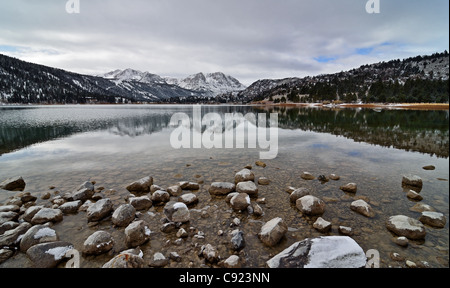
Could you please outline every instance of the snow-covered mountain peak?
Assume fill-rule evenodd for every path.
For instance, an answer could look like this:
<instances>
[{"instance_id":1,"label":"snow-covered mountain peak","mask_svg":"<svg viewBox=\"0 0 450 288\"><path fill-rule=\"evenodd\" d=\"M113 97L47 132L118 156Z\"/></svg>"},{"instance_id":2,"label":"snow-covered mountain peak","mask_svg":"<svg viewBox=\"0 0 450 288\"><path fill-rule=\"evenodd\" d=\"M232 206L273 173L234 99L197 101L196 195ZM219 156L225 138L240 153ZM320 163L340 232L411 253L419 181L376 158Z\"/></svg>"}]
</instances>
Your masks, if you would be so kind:
<instances>
[{"instance_id":1,"label":"snow-covered mountain peak","mask_svg":"<svg viewBox=\"0 0 450 288\"><path fill-rule=\"evenodd\" d=\"M196 74L194 74L182 79L172 78L167 77L163 78L158 75L147 72L142 72L138 70L130 69L120 70L120 69L101 75L97 75L113 82L117 85L126 84L130 82L134 82L152 85L155 84L161 84L170 85L204 94L206 96L210 96L214 97L223 94L233 92L238 92L247 88L236 79L221 72L218 72L205 74L201 72Z\"/></svg>"},{"instance_id":2,"label":"snow-covered mountain peak","mask_svg":"<svg viewBox=\"0 0 450 288\"><path fill-rule=\"evenodd\" d=\"M179 79L178 81L170 80L171 81L180 87L196 91L206 92L215 96L226 93L240 91L241 91L247 88L236 79L221 72L210 73L206 74L200 73L202 72L189 76L184 79Z\"/></svg>"},{"instance_id":3,"label":"snow-covered mountain peak","mask_svg":"<svg viewBox=\"0 0 450 288\"><path fill-rule=\"evenodd\" d=\"M120 69L98 76L114 81L116 83L129 82L133 82L131 81L149 84L153 83L166 84L165 80L159 76L148 72L142 72L138 70L131 69L120 70Z\"/></svg>"}]
</instances>

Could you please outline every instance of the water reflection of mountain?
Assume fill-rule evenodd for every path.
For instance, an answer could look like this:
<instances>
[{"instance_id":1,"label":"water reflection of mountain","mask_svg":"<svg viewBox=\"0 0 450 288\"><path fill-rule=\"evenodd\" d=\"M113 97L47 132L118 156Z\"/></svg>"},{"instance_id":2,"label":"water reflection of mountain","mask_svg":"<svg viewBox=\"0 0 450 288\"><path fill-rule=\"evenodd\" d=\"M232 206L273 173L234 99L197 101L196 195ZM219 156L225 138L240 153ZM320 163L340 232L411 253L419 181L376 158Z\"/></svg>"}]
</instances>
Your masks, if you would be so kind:
<instances>
[{"instance_id":1,"label":"water reflection of mountain","mask_svg":"<svg viewBox=\"0 0 450 288\"><path fill-rule=\"evenodd\" d=\"M331 109L327 110L321 109L271 107L262 110L268 113L279 113L279 127L285 129L298 129L341 136L361 142L410 151L419 152L445 158L449 157L449 111L389 110L375 111L371 109Z\"/></svg>"},{"instance_id":2,"label":"water reflection of mountain","mask_svg":"<svg viewBox=\"0 0 450 288\"><path fill-rule=\"evenodd\" d=\"M327 133L352 139L358 142L363 142L410 151L414 151L447 158L449 153L449 111L393 111L385 110L378 112L368 109L359 110L349 109L331 110L300 108L289 108L281 107L259 108L244 106L202 106L202 116L211 112L218 113L224 119L225 113L240 113L244 115L250 112L257 113L278 113L279 127L283 129L297 129L322 133ZM172 109L159 113L140 115L127 114L126 117L93 118L88 120L69 121L64 119L56 123L52 122L35 124L31 122L16 122L12 124L0 124L0 155L35 144L70 136L74 134L92 131L108 131L115 135L130 137L136 137L158 132L169 126L172 115L177 112L185 112L192 118L193 109L189 107L180 111ZM267 119L271 118L267 114Z\"/></svg>"},{"instance_id":3,"label":"water reflection of mountain","mask_svg":"<svg viewBox=\"0 0 450 288\"><path fill-rule=\"evenodd\" d=\"M22 125L7 126L3 125L0 128L0 155L30 146L34 144L41 143L62 138L69 137L75 134L93 131L107 131L114 135L134 137L151 134L158 132L167 127L170 122L171 114L157 114L153 115L140 117L130 117L110 120L106 120L73 122L68 121L56 125L49 123L45 125L40 125L34 126L29 123L25 123Z\"/></svg>"}]
</instances>

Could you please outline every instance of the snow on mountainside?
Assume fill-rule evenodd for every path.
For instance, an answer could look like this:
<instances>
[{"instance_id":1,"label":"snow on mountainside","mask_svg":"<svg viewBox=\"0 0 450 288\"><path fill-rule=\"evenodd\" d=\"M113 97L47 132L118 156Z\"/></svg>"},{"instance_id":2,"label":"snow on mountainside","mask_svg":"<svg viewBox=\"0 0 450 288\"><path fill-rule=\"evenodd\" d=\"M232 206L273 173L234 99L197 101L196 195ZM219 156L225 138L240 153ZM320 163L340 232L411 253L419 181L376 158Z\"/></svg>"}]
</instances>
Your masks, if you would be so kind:
<instances>
[{"instance_id":1,"label":"snow on mountainside","mask_svg":"<svg viewBox=\"0 0 450 288\"><path fill-rule=\"evenodd\" d=\"M101 75L97 75L99 76L112 81L117 84L121 83L125 81L134 81L147 84L159 83L160 84L167 84L164 79L157 75L146 72L142 72L137 70L129 69L124 70L117 70Z\"/></svg>"},{"instance_id":2,"label":"snow on mountainside","mask_svg":"<svg viewBox=\"0 0 450 288\"><path fill-rule=\"evenodd\" d=\"M202 92L214 97L223 94L231 92L238 92L246 89L247 88L236 79L230 76L224 74L219 72L205 74L200 73L189 76L183 79L165 78L166 82L180 87L186 89Z\"/></svg>"},{"instance_id":3,"label":"snow on mountainside","mask_svg":"<svg viewBox=\"0 0 450 288\"><path fill-rule=\"evenodd\" d=\"M124 70L116 70L105 74L97 75L113 82L117 85L121 85L123 86L134 82L146 84L152 84L171 85L180 88L193 91L200 93L204 96L215 97L222 94L241 91L247 88L236 79L220 72L204 74L200 73L186 77L188 78L180 79L167 77L163 78L157 75L132 69L128 69Z\"/></svg>"}]
</instances>

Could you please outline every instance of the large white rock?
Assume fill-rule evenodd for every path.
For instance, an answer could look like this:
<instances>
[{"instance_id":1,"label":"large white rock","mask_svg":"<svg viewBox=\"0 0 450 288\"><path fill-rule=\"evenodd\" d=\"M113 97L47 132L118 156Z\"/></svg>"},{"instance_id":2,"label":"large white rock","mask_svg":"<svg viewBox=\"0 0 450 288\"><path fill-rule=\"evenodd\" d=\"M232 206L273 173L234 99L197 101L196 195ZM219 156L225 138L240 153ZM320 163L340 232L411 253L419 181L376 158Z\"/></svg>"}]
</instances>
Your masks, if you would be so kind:
<instances>
[{"instance_id":1,"label":"large white rock","mask_svg":"<svg viewBox=\"0 0 450 288\"><path fill-rule=\"evenodd\" d=\"M360 268L365 267L367 259L363 249L351 238L347 236L331 236L312 239L308 239L295 243L283 251L266 262L270 268Z\"/></svg>"}]
</instances>

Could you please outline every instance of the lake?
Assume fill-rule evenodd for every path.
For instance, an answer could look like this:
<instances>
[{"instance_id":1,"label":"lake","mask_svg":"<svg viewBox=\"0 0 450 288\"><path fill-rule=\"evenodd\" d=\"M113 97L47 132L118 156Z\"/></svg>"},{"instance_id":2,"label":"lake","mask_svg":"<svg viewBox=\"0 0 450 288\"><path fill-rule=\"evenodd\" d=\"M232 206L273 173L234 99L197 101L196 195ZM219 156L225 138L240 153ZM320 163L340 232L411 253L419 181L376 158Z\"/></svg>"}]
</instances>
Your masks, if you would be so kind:
<instances>
[{"instance_id":1,"label":"lake","mask_svg":"<svg viewBox=\"0 0 450 288\"><path fill-rule=\"evenodd\" d=\"M13 106L0 107L0 181L15 176L22 176L26 183L26 191L38 197L37 204L49 204L48 200L39 199L44 193L61 194L72 191L85 181L95 181L95 187L105 187L100 196L112 199L116 207L123 203L129 192L124 188L130 183L149 175L154 178L154 184L166 187L185 181L200 182L200 190L195 193L200 201L191 208L191 220L185 230L202 231L205 239L189 238L182 243L173 244L177 238L174 233L164 233L160 231L163 206L154 206L138 216L148 222L152 233L150 243L140 246L146 258L157 252L166 253L176 251L182 256L182 262L172 262L169 267L203 267L202 258L198 257L194 243L216 245L223 260L234 253L230 248L228 233L237 228L232 225L233 218L240 219L239 229L244 232L246 245L240 254L245 261L243 267L263 267L268 259L298 241L325 235L339 235L338 229L340 225L353 228L352 238L365 250L374 249L380 251L381 267L405 267L405 261L393 261L391 253L399 253L404 259L432 267L449 267L449 237L448 222L442 230L426 226L426 241L411 241L406 249L393 243L394 235L386 229L385 222L391 216L402 214L417 219L422 215L410 209L419 202L410 201L401 185L403 175L410 174L420 176L424 183L421 202L444 214L449 220L449 111L344 109L244 106L194 106L153 105L93 106ZM209 129L207 125L198 130L169 125L174 114L185 115L194 122L196 112L200 111L202 116L209 114L220 120L233 113L245 115L265 115L268 123L250 120L244 134L237 133L233 148L205 148L175 149L172 142L176 128L192 136L190 143ZM263 216L257 217L246 212L239 213L232 210L223 197L210 196L208 189L212 182L234 182L234 174L250 164L256 178L268 177L270 185L259 185L259 198L266 198L261 206L264 212ZM75 215L65 216L63 221L53 225L61 240L71 242L81 252L84 241L95 231L102 229L111 233L117 242L109 254L81 257L81 267L100 267L125 248L123 229L111 227L111 221L102 221L96 226L88 225L84 211ZM289 186L310 188L313 195L322 199L326 205L325 212L321 217L333 224L331 232L323 235L312 227L317 217L303 216L290 200L286 190ZM275 131L277 137L277 153L275 159L261 159L268 165L264 168L254 164L266 149L249 145L255 127L269 127L270 114L278 117L276 127L272 122L270 132ZM276 217L282 217L290 230L276 247L265 247L257 237L262 224ZM350 210L350 203L361 198L371 205L376 214L372 219ZM24 253L18 253L0 267L30 267L31 263ZM339 187L352 182L358 185L357 194L342 192ZM338 181L321 182L316 177L331 174L341 176ZM15 192L0 191L0 203L6 202ZM305 171L310 172L317 179L305 181L299 176ZM223 132L237 130L238 124L223 126ZM437 169L430 171L422 168L431 164ZM219 230L225 231L223 236L218 235Z\"/></svg>"}]
</instances>

